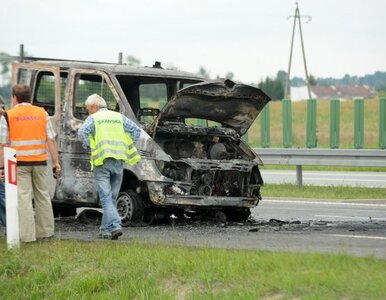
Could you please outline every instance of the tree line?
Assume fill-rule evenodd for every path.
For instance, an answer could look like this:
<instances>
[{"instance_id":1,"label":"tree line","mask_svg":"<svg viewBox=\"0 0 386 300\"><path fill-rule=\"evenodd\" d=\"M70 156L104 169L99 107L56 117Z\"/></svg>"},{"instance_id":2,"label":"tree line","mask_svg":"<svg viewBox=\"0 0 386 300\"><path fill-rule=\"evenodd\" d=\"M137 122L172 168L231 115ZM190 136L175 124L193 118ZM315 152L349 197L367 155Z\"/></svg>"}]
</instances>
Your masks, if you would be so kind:
<instances>
[{"instance_id":1,"label":"tree line","mask_svg":"<svg viewBox=\"0 0 386 300\"><path fill-rule=\"evenodd\" d=\"M377 71L373 74L367 74L364 76L352 76L348 74L345 75L341 78L334 78L330 77L326 78L316 78L311 74L309 77L309 82L311 86L328 86L333 85L337 86L342 85L366 85L370 87L377 92L381 94L386 94L386 72ZM276 78L267 77L259 82L256 86L263 90L267 94L273 99L283 99L286 82L287 74L285 71L281 70L277 72ZM306 85L305 79L298 77L293 77L290 81L290 86L302 86Z\"/></svg>"}]
</instances>

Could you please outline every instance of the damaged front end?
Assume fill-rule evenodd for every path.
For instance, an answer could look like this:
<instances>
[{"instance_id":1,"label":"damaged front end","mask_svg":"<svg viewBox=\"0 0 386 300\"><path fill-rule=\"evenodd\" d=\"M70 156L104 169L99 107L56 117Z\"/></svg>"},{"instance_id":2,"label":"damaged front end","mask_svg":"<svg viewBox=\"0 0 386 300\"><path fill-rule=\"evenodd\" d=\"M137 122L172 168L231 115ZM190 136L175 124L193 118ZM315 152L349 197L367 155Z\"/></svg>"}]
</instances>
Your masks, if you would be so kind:
<instances>
[{"instance_id":1,"label":"damaged front end","mask_svg":"<svg viewBox=\"0 0 386 300\"><path fill-rule=\"evenodd\" d=\"M260 189L263 183L259 168L262 162L249 146L242 141L240 137L246 132L264 106L270 99L260 89L228 81L218 81L196 84L179 91L175 97L169 101L152 124L145 129L166 154L172 157L170 161L158 161L157 166L162 175L170 181L148 182L149 196L151 201L158 204L193 208L241 208L245 209L255 207L261 199Z\"/></svg>"}]
</instances>

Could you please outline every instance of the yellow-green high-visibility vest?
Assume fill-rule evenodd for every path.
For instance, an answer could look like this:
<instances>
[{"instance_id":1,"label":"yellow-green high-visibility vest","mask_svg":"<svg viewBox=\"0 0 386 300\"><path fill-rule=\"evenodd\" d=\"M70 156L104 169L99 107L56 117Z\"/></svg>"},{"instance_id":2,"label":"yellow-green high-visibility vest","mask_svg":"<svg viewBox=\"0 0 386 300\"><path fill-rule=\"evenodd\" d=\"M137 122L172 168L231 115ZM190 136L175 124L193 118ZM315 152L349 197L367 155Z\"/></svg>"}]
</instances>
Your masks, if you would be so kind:
<instances>
[{"instance_id":1,"label":"yellow-green high-visibility vest","mask_svg":"<svg viewBox=\"0 0 386 300\"><path fill-rule=\"evenodd\" d=\"M121 114L117 112L106 110L95 112L92 116L94 120L95 128L95 136L90 135L91 161L91 169L95 166L99 166L103 164L104 159L109 158L113 158L118 160L122 160L131 165L135 165L141 158L129 134L124 131L123 118Z\"/></svg>"}]
</instances>

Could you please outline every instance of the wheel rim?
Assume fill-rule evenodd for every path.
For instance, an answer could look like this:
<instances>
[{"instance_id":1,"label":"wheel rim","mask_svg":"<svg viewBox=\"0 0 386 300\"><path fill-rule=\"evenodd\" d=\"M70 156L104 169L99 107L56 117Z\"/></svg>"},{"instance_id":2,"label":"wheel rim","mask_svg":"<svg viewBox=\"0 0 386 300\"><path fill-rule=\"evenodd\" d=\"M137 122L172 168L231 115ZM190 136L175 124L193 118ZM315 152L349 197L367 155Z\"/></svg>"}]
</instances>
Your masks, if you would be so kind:
<instances>
[{"instance_id":1,"label":"wheel rim","mask_svg":"<svg viewBox=\"0 0 386 300\"><path fill-rule=\"evenodd\" d=\"M122 220L127 220L131 219L133 212L133 202L130 196L126 194L122 194L118 197L117 202L117 209L120 216Z\"/></svg>"}]
</instances>

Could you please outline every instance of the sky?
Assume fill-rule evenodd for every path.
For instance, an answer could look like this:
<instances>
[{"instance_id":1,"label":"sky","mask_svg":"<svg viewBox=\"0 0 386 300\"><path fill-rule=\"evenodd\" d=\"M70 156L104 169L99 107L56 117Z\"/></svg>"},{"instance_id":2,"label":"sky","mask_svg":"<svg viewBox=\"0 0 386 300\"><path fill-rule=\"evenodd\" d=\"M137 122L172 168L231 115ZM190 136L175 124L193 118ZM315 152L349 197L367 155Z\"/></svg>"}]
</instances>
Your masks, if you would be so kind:
<instances>
[{"instance_id":1,"label":"sky","mask_svg":"<svg viewBox=\"0 0 386 300\"><path fill-rule=\"evenodd\" d=\"M24 44L24 49L31 55L40 57L117 62L119 51L125 57L130 55L140 59L142 65L151 66L156 61L161 61L163 66L196 73L203 66L212 78L223 77L229 72L234 73L234 79L246 83L258 82L267 77L275 77L278 70L288 70L292 34L296 4L294 0L137 0L0 0L0 51L13 55L18 55L20 44ZM386 0L298 0L301 15L303 36L308 72L316 77L328 77L341 78L346 74L361 76L379 71L386 71ZM298 24L296 24L291 76L305 77Z\"/></svg>"}]
</instances>

